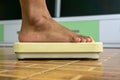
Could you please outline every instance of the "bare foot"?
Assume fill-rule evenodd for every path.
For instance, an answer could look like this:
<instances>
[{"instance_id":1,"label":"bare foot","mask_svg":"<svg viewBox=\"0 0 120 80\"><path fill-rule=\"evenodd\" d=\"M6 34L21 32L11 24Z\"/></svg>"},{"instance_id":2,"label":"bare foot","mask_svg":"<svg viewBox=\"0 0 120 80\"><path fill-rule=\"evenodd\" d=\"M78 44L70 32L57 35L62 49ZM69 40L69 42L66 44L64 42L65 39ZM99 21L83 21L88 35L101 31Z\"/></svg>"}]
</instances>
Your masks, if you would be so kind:
<instances>
[{"instance_id":1,"label":"bare foot","mask_svg":"<svg viewBox=\"0 0 120 80\"><path fill-rule=\"evenodd\" d=\"M36 18L34 18L29 24L24 22L22 24L21 31L19 33L19 41L22 42L92 42L92 38L88 36L82 36L75 33L61 25L55 21L51 18L41 18L40 20Z\"/></svg>"}]
</instances>

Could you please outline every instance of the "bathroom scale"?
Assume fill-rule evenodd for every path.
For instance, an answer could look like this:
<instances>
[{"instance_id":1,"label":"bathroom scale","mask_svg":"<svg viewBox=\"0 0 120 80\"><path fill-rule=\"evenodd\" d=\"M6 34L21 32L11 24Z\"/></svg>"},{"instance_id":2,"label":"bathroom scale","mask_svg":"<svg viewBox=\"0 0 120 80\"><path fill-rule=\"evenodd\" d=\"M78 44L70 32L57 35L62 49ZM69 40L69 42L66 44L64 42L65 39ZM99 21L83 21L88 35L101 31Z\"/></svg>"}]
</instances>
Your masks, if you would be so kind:
<instances>
[{"instance_id":1,"label":"bathroom scale","mask_svg":"<svg viewBox=\"0 0 120 80\"><path fill-rule=\"evenodd\" d=\"M86 42L76 43L51 43L47 42L49 43L42 43L44 42L40 43L24 42L15 42L14 45L14 51L18 59L99 59L99 56L100 54L103 50L103 46L102 42L90 42L84 43Z\"/></svg>"}]
</instances>

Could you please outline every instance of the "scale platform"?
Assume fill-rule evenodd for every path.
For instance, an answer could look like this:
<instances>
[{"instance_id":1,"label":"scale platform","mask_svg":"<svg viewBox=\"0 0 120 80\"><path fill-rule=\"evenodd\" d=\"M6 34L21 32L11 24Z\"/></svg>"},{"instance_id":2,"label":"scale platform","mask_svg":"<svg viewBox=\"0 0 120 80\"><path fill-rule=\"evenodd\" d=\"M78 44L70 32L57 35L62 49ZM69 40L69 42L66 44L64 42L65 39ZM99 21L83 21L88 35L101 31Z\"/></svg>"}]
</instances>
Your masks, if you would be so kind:
<instances>
[{"instance_id":1,"label":"scale platform","mask_svg":"<svg viewBox=\"0 0 120 80\"><path fill-rule=\"evenodd\" d=\"M99 55L103 50L103 44L100 42L83 43L33 43L21 42L18 42L14 43L14 51L16 54L18 59L78 59L83 58L88 59L86 58L91 59L99 59Z\"/></svg>"}]
</instances>

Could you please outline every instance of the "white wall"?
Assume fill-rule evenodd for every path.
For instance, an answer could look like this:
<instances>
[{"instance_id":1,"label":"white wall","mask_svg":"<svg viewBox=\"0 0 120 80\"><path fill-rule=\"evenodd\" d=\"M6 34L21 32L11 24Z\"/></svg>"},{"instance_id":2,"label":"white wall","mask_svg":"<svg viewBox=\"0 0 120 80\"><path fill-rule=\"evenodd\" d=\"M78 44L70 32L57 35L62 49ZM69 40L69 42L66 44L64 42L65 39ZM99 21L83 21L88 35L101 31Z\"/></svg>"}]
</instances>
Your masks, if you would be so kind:
<instances>
[{"instance_id":1,"label":"white wall","mask_svg":"<svg viewBox=\"0 0 120 80\"><path fill-rule=\"evenodd\" d=\"M101 20L100 23L100 41L104 42L105 43L120 43L120 20Z\"/></svg>"}]
</instances>

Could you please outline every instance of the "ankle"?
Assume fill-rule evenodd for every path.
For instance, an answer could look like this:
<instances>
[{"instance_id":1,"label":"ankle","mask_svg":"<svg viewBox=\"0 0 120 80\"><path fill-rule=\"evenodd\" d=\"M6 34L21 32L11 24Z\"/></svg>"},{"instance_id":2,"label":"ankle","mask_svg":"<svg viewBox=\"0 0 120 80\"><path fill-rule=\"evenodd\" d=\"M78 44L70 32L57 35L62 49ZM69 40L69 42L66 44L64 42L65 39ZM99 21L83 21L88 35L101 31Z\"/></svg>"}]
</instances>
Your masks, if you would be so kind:
<instances>
[{"instance_id":1,"label":"ankle","mask_svg":"<svg viewBox=\"0 0 120 80\"><path fill-rule=\"evenodd\" d=\"M37 23L42 22L43 17L42 19L42 17L34 16L30 16L28 19L28 24L32 25L36 25Z\"/></svg>"},{"instance_id":2,"label":"ankle","mask_svg":"<svg viewBox=\"0 0 120 80\"><path fill-rule=\"evenodd\" d=\"M49 28L51 27L45 24L48 23L49 25L49 20L53 20L51 19L53 18L44 16L39 17L35 16L32 16L30 17L26 20L27 19L23 19L22 24L21 31L25 30L23 31L27 30L28 32L28 30L37 31L44 31Z\"/></svg>"}]
</instances>

